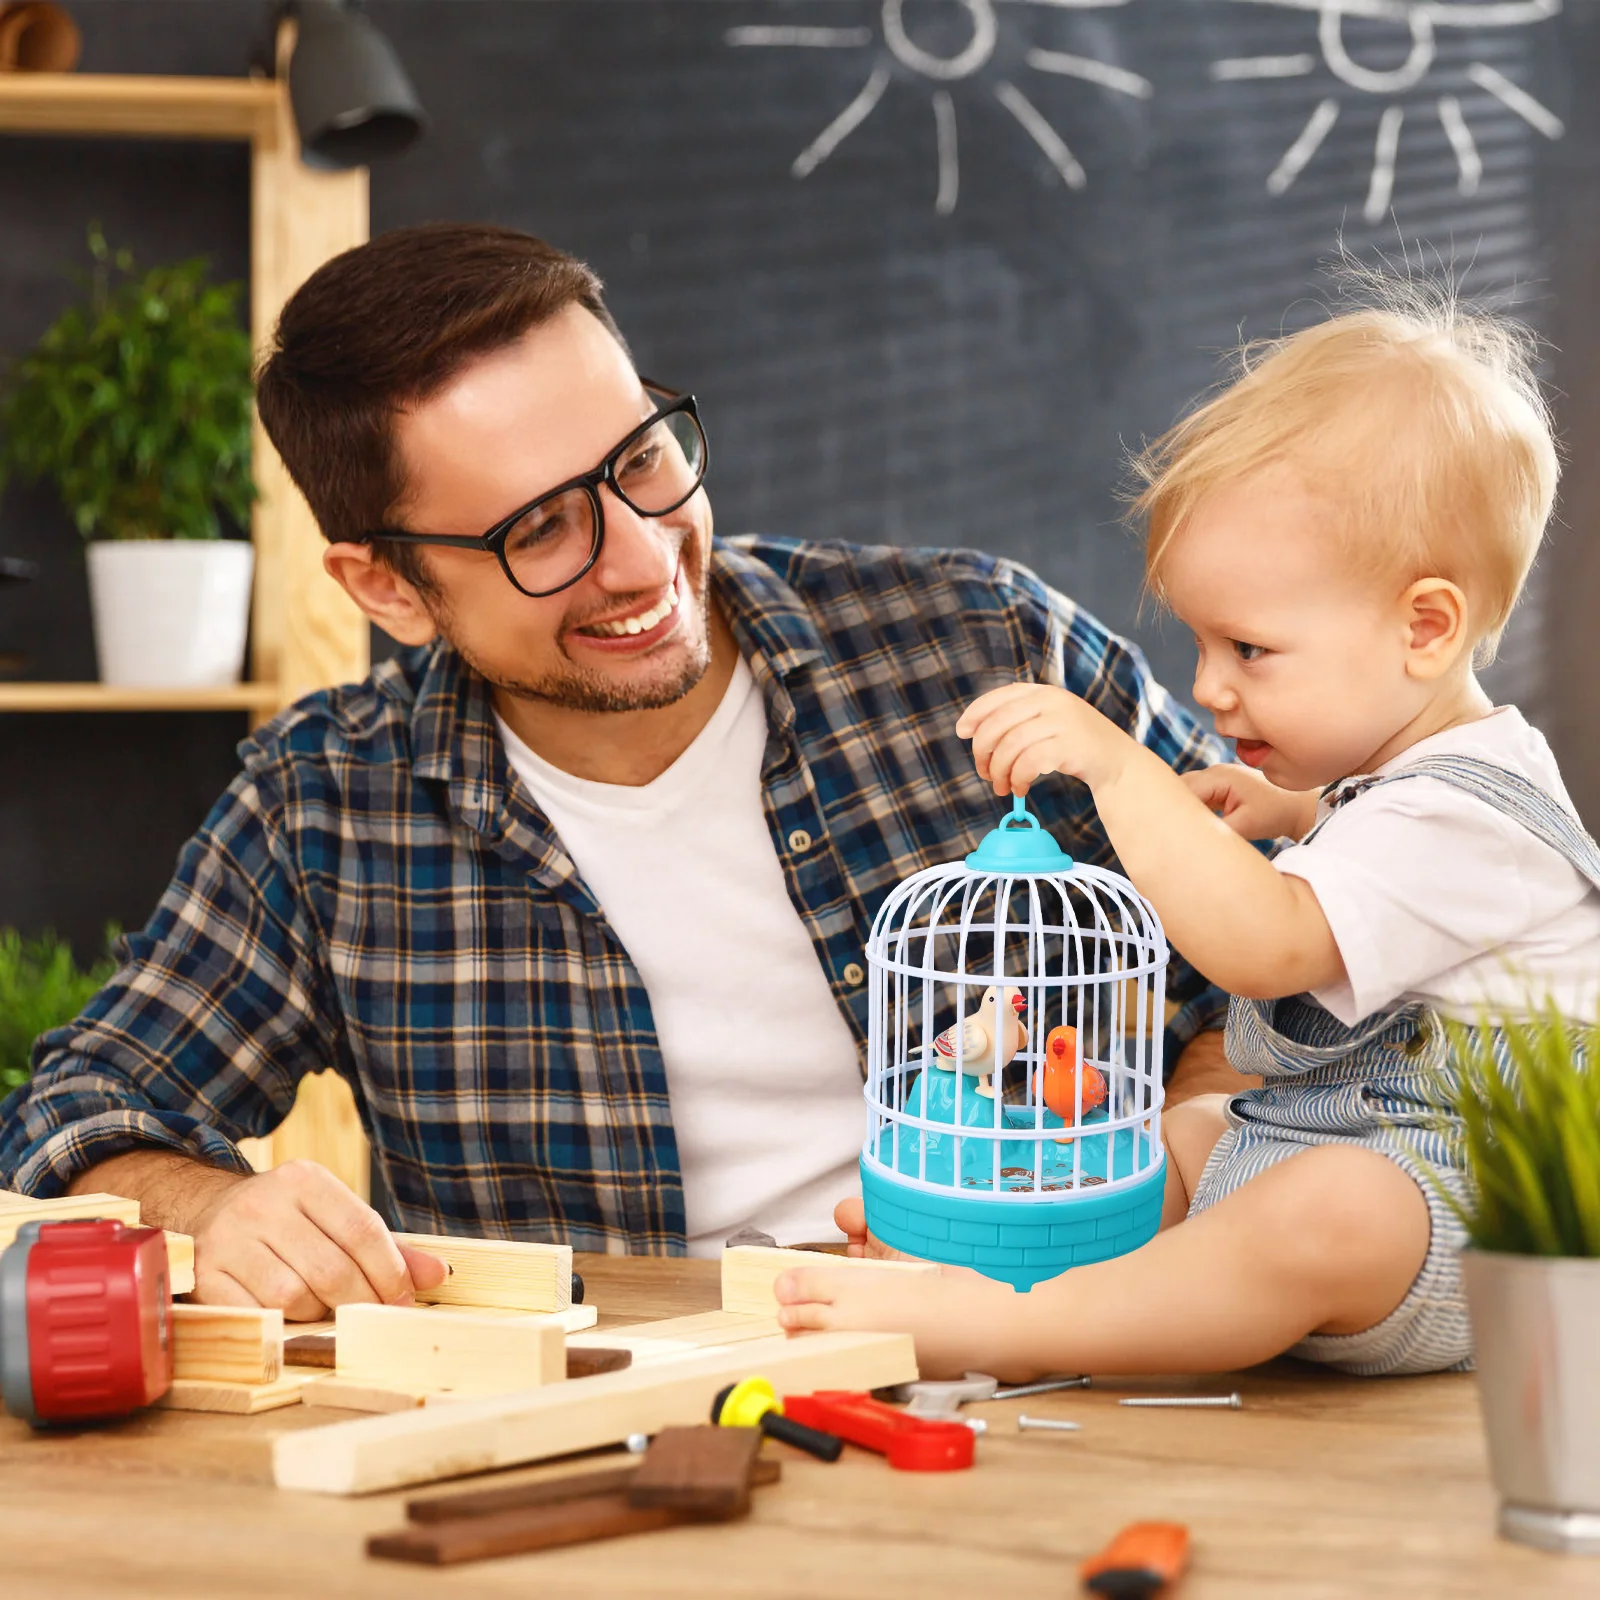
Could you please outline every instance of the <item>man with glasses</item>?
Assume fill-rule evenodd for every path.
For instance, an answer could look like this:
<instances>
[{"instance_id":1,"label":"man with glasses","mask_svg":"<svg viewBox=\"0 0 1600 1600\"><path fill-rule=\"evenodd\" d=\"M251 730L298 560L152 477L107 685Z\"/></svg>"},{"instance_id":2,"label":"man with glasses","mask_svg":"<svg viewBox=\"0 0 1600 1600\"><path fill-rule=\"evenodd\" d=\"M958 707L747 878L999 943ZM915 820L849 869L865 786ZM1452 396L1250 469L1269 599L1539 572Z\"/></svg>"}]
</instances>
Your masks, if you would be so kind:
<instances>
[{"instance_id":1,"label":"man with glasses","mask_svg":"<svg viewBox=\"0 0 1600 1600\"><path fill-rule=\"evenodd\" d=\"M403 1302L443 1273L436 1259L398 1248L375 1213L309 1163L252 1176L236 1143L281 1121L304 1074L333 1067L353 1086L396 1220L412 1231L556 1239L599 1251L710 1253L744 1224L791 1242L827 1236L833 1203L857 1188L866 992L861 952L874 910L900 878L951 855L992 824L996 804L952 730L960 708L981 692L1028 675L1070 685L1180 768L1216 759L1221 749L1149 683L1138 654L1019 567L975 554L711 536L706 434L694 399L639 378L587 268L536 240L502 228L444 225L393 232L326 265L289 301L258 385L263 422L328 538L326 569L404 651L363 683L310 696L241 746L245 768L182 854L172 885L113 979L76 1022L41 1042L34 1080L2 1109L0 1180L40 1194L103 1189L140 1198L146 1220L195 1234L201 1298L278 1306L304 1318L351 1299ZM1081 789L1055 781L1033 795L1042 820L1074 855L1102 862L1109 852ZM1180 967L1172 1051L1216 1018L1217 995Z\"/></svg>"}]
</instances>

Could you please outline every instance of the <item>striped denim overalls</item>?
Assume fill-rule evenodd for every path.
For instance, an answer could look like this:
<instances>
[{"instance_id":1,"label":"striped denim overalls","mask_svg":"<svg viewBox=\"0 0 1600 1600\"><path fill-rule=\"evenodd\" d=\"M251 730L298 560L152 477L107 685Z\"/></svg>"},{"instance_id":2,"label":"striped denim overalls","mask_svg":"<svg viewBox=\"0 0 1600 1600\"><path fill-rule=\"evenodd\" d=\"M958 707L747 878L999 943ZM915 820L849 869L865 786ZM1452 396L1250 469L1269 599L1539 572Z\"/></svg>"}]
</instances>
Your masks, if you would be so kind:
<instances>
[{"instance_id":1,"label":"striped denim overalls","mask_svg":"<svg viewBox=\"0 0 1600 1600\"><path fill-rule=\"evenodd\" d=\"M1447 1036L1434 1012L1414 1002L1346 1027L1305 994L1274 1001L1231 1000L1225 1039L1226 1055L1238 1071L1263 1076L1263 1087L1238 1094L1228 1101L1229 1128L1218 1141L1195 1189L1190 1215L1208 1207L1275 1163L1315 1145L1339 1143L1366 1145L1388 1156L1419 1183L1429 1208L1433 1232L1424 1264L1403 1302L1383 1322L1352 1336L1308 1336L1289 1353L1358 1375L1383 1375L1469 1368L1474 1354L1458 1265L1464 1230L1434 1186L1442 1181L1462 1200L1470 1191L1439 1082L1450 1060ZM1559 802L1515 772L1474 758L1440 756L1426 758L1382 779L1348 780L1360 790L1423 776L1446 782L1515 819L1559 853L1600 892L1600 847ZM1309 844L1323 824L1306 835Z\"/></svg>"}]
</instances>

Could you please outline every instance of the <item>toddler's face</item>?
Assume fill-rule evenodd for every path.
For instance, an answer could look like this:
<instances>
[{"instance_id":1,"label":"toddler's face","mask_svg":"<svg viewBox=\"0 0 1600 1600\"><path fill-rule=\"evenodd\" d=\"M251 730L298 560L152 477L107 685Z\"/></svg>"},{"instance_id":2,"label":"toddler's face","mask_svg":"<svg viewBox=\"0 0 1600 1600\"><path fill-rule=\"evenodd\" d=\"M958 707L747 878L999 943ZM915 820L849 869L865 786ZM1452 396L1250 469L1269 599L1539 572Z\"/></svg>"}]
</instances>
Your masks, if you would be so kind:
<instances>
[{"instance_id":1,"label":"toddler's face","mask_svg":"<svg viewBox=\"0 0 1600 1600\"><path fill-rule=\"evenodd\" d=\"M1168 600L1177 616L1193 630L1200 652L1193 697L1214 716L1218 734L1235 741L1238 758L1283 787L1306 790L1367 769L1367 761L1419 712L1428 694L1404 669L1409 631L1397 596L1384 581L1359 570L1359 555L1343 550L1333 504L1310 495L1287 469L1271 468L1203 499L1168 552L1165 577Z\"/></svg>"}]
</instances>

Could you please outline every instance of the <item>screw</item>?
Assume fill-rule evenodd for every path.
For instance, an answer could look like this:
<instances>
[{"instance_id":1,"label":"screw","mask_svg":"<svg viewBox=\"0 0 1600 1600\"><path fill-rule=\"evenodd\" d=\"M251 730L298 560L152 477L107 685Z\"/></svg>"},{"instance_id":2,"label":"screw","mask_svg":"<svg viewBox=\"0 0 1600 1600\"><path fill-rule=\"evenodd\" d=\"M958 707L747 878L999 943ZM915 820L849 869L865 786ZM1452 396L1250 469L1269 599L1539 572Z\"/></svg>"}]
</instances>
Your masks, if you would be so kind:
<instances>
[{"instance_id":1,"label":"screw","mask_svg":"<svg viewBox=\"0 0 1600 1600\"><path fill-rule=\"evenodd\" d=\"M1122 1398L1118 1404L1128 1407L1149 1408L1211 1408L1240 1409L1242 1405L1241 1396L1237 1392L1224 1396L1183 1396Z\"/></svg>"},{"instance_id":2,"label":"screw","mask_svg":"<svg viewBox=\"0 0 1600 1600\"><path fill-rule=\"evenodd\" d=\"M1075 1388L1089 1388L1092 1380L1089 1376L1068 1377L1048 1379L1033 1384L996 1390L990 1398L995 1400L1016 1399L1043 1393Z\"/></svg>"},{"instance_id":3,"label":"screw","mask_svg":"<svg viewBox=\"0 0 1600 1600\"><path fill-rule=\"evenodd\" d=\"M648 1449L650 1442L649 1436L644 1433L633 1433L628 1436L625 1442L626 1449L632 1454L642 1454Z\"/></svg>"},{"instance_id":4,"label":"screw","mask_svg":"<svg viewBox=\"0 0 1600 1600\"><path fill-rule=\"evenodd\" d=\"M1080 1424L1072 1421L1019 1415L1016 1420L1019 1431L1035 1430L1068 1432L1073 1431L1080 1431Z\"/></svg>"}]
</instances>

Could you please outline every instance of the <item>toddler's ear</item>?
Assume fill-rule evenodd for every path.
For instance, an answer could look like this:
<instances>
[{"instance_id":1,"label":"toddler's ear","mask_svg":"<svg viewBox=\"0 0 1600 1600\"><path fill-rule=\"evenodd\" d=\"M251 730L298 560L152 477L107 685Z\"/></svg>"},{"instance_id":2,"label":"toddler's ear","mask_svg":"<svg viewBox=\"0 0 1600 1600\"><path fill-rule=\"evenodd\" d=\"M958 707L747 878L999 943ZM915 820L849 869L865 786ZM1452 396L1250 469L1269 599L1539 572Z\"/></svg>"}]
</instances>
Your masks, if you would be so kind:
<instances>
[{"instance_id":1,"label":"toddler's ear","mask_svg":"<svg viewBox=\"0 0 1600 1600\"><path fill-rule=\"evenodd\" d=\"M1407 672L1411 677L1428 679L1440 676L1453 666L1464 650L1470 649L1468 601L1458 585L1444 578L1425 578L1413 583L1399 599L1407 635Z\"/></svg>"}]
</instances>

